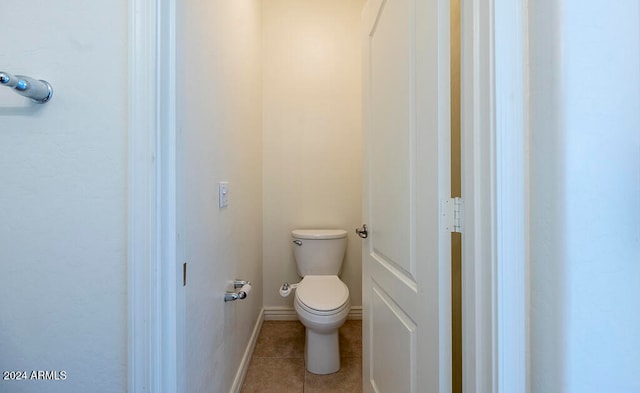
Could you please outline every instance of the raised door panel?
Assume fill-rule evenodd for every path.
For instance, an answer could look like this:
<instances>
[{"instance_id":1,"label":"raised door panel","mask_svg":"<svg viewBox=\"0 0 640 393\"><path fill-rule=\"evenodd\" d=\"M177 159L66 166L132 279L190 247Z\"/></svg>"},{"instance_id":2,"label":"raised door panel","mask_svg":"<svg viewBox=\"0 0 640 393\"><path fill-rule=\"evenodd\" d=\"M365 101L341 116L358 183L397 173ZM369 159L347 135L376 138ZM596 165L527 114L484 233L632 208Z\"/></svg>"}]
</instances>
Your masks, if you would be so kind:
<instances>
[{"instance_id":1,"label":"raised door panel","mask_svg":"<svg viewBox=\"0 0 640 393\"><path fill-rule=\"evenodd\" d=\"M363 241L363 373L365 393L410 393L443 392L450 390L450 312L450 301L447 294L450 235L438 231L439 199L447 197L448 165L449 152L448 125L441 121L449 115L441 103L448 102L447 87L439 73L448 69L438 62L447 54L441 48L448 48L448 40L438 34L449 27L438 22L449 19L438 13L445 0L369 0L363 12L364 73L363 94L366 163L365 168L364 217L371 235Z\"/></svg>"}]
</instances>

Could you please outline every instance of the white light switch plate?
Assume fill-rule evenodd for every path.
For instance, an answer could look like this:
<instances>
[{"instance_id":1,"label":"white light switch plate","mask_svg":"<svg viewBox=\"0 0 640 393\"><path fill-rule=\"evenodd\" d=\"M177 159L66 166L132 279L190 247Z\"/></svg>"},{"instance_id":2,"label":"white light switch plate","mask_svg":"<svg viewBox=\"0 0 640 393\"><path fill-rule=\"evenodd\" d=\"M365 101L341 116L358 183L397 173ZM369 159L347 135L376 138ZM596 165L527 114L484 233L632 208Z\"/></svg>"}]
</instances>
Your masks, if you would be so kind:
<instances>
[{"instance_id":1,"label":"white light switch plate","mask_svg":"<svg viewBox=\"0 0 640 393\"><path fill-rule=\"evenodd\" d=\"M219 198L219 208L223 208L228 206L229 200L229 187L228 182L219 182L218 184Z\"/></svg>"}]
</instances>

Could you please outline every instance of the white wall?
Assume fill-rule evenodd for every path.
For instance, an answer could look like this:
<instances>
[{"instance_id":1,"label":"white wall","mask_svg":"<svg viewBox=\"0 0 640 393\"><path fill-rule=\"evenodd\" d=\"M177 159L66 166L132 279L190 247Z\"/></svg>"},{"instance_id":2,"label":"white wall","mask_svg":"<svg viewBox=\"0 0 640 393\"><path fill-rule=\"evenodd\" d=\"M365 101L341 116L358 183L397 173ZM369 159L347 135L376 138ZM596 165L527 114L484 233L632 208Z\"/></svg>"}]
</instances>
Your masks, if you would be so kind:
<instances>
[{"instance_id":1,"label":"white wall","mask_svg":"<svg viewBox=\"0 0 640 393\"><path fill-rule=\"evenodd\" d=\"M640 231L640 6L637 1L595 2L545 0L531 3L531 229L531 392L640 392L640 383L637 373L640 368Z\"/></svg>"},{"instance_id":2,"label":"white wall","mask_svg":"<svg viewBox=\"0 0 640 393\"><path fill-rule=\"evenodd\" d=\"M127 1L89 2L71 0L60 4L44 1L4 2L0 14L1 70L48 80L54 88L53 100L43 105L34 104L4 87L0 87L0 270L0 370L64 370L68 374L65 381L0 381L0 392L78 392L85 391L122 392L126 390L127 297L126 293L127 75Z\"/></svg>"},{"instance_id":3,"label":"white wall","mask_svg":"<svg viewBox=\"0 0 640 393\"><path fill-rule=\"evenodd\" d=\"M258 0L183 2L178 3L177 53L178 65L178 142L180 166L178 191L180 198L178 212L184 259L188 264L186 294L186 365L185 370L186 392L229 392L262 306L262 164L260 23L262 3ZM252 280L254 289L246 300L223 303L223 292L232 289L230 282L236 278ZM218 181L229 181L229 207L218 209L217 185Z\"/></svg>"},{"instance_id":4,"label":"white wall","mask_svg":"<svg viewBox=\"0 0 640 393\"><path fill-rule=\"evenodd\" d=\"M282 282L299 282L291 247L290 230L297 228L344 228L349 232L348 247L343 268L342 279L349 286L353 306L361 306L361 243L353 229L361 225L361 119L360 14L364 2L360 0L270 0L263 3L263 109L264 273L264 303L266 307L292 307L292 298L282 299L277 292Z\"/></svg>"}]
</instances>

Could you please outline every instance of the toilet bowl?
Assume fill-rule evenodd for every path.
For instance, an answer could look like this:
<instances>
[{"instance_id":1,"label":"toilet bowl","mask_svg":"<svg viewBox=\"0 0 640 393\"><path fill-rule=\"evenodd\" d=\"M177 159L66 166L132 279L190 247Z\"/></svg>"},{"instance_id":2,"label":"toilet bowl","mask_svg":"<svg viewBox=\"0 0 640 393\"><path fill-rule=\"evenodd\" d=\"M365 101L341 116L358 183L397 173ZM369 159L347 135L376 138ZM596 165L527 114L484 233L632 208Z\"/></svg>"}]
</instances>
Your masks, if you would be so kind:
<instances>
[{"instance_id":1,"label":"toilet bowl","mask_svg":"<svg viewBox=\"0 0 640 393\"><path fill-rule=\"evenodd\" d=\"M348 287L336 276L305 276L297 288L295 297L294 306L299 319L306 329L305 342L305 362L307 370L315 374L328 374L337 372L340 368L339 336L338 330L345 322L350 310L350 301Z\"/></svg>"},{"instance_id":2,"label":"toilet bowl","mask_svg":"<svg viewBox=\"0 0 640 393\"><path fill-rule=\"evenodd\" d=\"M292 230L294 253L299 274L303 277L302 281L296 285L294 307L300 321L305 327L305 364L308 371L315 374L329 374L337 372L340 368L340 357L338 329L345 323L350 310L349 288L337 277L340 272L346 247L346 231L339 229L337 230Z\"/></svg>"}]
</instances>

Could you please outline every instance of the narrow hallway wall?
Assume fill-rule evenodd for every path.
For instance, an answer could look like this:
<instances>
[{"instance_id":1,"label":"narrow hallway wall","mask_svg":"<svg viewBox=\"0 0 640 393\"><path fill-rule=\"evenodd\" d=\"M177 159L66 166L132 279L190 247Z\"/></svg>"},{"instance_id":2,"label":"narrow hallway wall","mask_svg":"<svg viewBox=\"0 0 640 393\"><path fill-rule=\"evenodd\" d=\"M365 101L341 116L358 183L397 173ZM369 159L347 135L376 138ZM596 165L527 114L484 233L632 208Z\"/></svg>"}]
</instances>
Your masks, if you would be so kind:
<instances>
[{"instance_id":1,"label":"narrow hallway wall","mask_svg":"<svg viewBox=\"0 0 640 393\"><path fill-rule=\"evenodd\" d=\"M0 35L2 43L0 70L47 80L53 85L53 100L43 105L35 104L4 87L0 87L0 303L0 370L9 371L48 371L57 372L49 375L63 380L0 381L0 391L29 393L88 392L120 393L127 390L127 109L128 10L126 1L92 2L70 0L61 3L44 1L3 2L0 14Z\"/></svg>"},{"instance_id":2,"label":"narrow hallway wall","mask_svg":"<svg viewBox=\"0 0 640 393\"><path fill-rule=\"evenodd\" d=\"M230 391L262 307L262 177L261 79L260 36L261 0L218 1L203 2L178 1L177 38L177 72L178 154L179 232L185 260L188 264L185 292L186 309L185 392L206 392L225 393ZM224 292L233 289L232 282L235 278L253 281L253 290L245 300L224 303ZM229 205L223 208L218 208L218 184L221 180L229 183Z\"/></svg>"},{"instance_id":3,"label":"narrow hallway wall","mask_svg":"<svg viewBox=\"0 0 640 393\"><path fill-rule=\"evenodd\" d=\"M597 393L607 391L625 393L640 392L640 381L637 376L640 365L640 227L640 6L635 0L601 3L572 0L531 2L531 251L531 392Z\"/></svg>"},{"instance_id":4,"label":"narrow hallway wall","mask_svg":"<svg viewBox=\"0 0 640 393\"><path fill-rule=\"evenodd\" d=\"M292 307L292 297L283 300L277 290L284 281L299 282L291 247L290 230L297 228L343 228L349 232L348 247L343 267L342 279L349 287L352 306L361 306L361 242L354 232L354 228L361 226L362 151L361 128L361 70L360 15L364 0L271 0L263 3L263 109L264 271L264 307Z\"/></svg>"}]
</instances>

